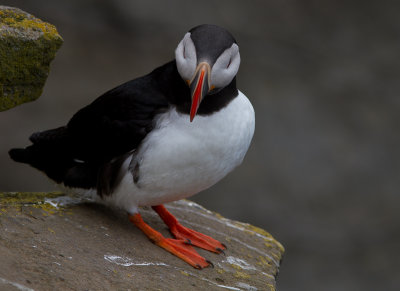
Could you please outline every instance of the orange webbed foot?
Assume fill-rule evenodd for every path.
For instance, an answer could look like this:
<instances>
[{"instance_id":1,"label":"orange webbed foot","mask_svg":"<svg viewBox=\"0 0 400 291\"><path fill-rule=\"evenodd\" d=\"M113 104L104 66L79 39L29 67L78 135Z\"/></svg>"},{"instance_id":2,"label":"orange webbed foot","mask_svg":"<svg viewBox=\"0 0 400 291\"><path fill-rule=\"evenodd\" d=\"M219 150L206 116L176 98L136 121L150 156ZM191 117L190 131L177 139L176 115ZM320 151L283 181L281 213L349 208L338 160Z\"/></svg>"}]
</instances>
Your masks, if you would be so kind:
<instances>
[{"instance_id":1,"label":"orange webbed foot","mask_svg":"<svg viewBox=\"0 0 400 291\"><path fill-rule=\"evenodd\" d=\"M162 204L157 206L153 206L153 208L159 215L167 225L175 238L183 240L187 240L191 245L216 253L221 253L226 247L225 245L211 237L183 226L177 220Z\"/></svg>"},{"instance_id":2,"label":"orange webbed foot","mask_svg":"<svg viewBox=\"0 0 400 291\"><path fill-rule=\"evenodd\" d=\"M163 248L169 252L180 258L195 268L200 269L204 268L208 266L212 266L212 263L207 260L198 254L195 250L190 244L188 240L180 239L176 239L166 238L160 233L152 228L147 224L143 220L140 214L129 215L130 221L134 224L153 242L157 245Z\"/></svg>"}]
</instances>

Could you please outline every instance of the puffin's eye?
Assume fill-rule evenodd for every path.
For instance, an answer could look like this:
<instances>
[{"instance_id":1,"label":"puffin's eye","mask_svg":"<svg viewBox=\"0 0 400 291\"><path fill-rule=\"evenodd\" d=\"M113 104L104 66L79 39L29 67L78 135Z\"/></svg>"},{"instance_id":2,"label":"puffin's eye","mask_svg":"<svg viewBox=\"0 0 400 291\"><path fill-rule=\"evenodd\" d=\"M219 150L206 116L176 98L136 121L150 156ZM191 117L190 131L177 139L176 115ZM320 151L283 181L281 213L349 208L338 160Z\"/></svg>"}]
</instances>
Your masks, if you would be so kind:
<instances>
[{"instance_id":1,"label":"puffin's eye","mask_svg":"<svg viewBox=\"0 0 400 291\"><path fill-rule=\"evenodd\" d=\"M193 42L190 37L190 33L187 33L179 44L175 51L175 56L177 68L179 73L184 80L190 80L195 72L196 66L196 60L197 60L195 47Z\"/></svg>"},{"instance_id":2,"label":"puffin's eye","mask_svg":"<svg viewBox=\"0 0 400 291\"><path fill-rule=\"evenodd\" d=\"M228 85L232 80L235 76L239 68L240 63L240 59L239 48L235 42L231 47L225 50L218 58L214 64L212 68L211 75L211 84L218 88L222 88Z\"/></svg>"},{"instance_id":3,"label":"puffin's eye","mask_svg":"<svg viewBox=\"0 0 400 291\"><path fill-rule=\"evenodd\" d=\"M228 69L231 63L232 59L233 58L230 58L226 68Z\"/></svg>"}]
</instances>

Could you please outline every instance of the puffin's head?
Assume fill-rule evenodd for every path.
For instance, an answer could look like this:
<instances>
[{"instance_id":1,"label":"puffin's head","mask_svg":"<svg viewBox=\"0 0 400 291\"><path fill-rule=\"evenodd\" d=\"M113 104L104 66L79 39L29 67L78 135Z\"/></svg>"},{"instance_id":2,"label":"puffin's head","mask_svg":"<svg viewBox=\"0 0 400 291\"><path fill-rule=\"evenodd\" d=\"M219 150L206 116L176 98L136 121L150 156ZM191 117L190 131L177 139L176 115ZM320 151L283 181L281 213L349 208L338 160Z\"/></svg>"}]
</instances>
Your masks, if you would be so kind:
<instances>
[{"instance_id":1,"label":"puffin's head","mask_svg":"<svg viewBox=\"0 0 400 291\"><path fill-rule=\"evenodd\" d=\"M190 121L192 121L196 114L200 104L204 96L213 94L219 91L231 83L238 71L240 63L240 59L239 48L233 36L226 30L218 26L205 24L196 27L187 32L179 44L175 51L175 55L177 68L180 75L186 82L190 88L192 101L190 113Z\"/></svg>"}]
</instances>

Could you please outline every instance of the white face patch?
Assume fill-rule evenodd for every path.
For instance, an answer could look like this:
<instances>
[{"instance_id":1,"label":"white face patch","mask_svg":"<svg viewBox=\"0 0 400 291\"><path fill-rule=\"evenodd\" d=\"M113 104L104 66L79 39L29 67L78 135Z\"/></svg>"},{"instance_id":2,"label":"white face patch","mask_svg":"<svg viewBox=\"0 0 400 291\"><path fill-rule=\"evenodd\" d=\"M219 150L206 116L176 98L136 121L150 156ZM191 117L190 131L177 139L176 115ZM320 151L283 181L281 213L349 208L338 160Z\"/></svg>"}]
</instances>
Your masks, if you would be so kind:
<instances>
[{"instance_id":1,"label":"white face patch","mask_svg":"<svg viewBox=\"0 0 400 291\"><path fill-rule=\"evenodd\" d=\"M225 50L219 57L213 66L211 72L211 86L215 86L217 88L222 88L226 86L230 83L237 73L239 68L240 62L240 58L239 49L238 45L234 43L231 47Z\"/></svg>"},{"instance_id":2,"label":"white face patch","mask_svg":"<svg viewBox=\"0 0 400 291\"><path fill-rule=\"evenodd\" d=\"M190 32L187 32L175 51L175 57L178 71L182 78L186 81L191 80L195 72L196 68L197 61L196 50L193 42L190 36Z\"/></svg>"}]
</instances>

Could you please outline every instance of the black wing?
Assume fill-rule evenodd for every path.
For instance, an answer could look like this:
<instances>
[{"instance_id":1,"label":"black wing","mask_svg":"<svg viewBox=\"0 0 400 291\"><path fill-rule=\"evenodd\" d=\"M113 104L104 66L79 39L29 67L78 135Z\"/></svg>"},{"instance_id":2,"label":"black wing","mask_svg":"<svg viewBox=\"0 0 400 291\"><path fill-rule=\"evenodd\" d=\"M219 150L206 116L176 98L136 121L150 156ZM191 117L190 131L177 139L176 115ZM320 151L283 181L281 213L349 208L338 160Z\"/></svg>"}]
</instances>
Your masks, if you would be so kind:
<instances>
[{"instance_id":1,"label":"black wing","mask_svg":"<svg viewBox=\"0 0 400 291\"><path fill-rule=\"evenodd\" d=\"M102 171L109 172L111 162L118 166L126 153L135 150L152 128L154 116L168 108L168 101L159 89L151 74L123 84L107 92L92 103L76 113L66 126L33 134L30 138L33 144L24 149L11 149L10 154L11 158L19 162L27 163L44 172L52 179L67 186L85 188L93 188L98 187L98 178ZM116 178L115 174L110 176L107 184L112 184Z\"/></svg>"},{"instance_id":2,"label":"black wing","mask_svg":"<svg viewBox=\"0 0 400 291\"><path fill-rule=\"evenodd\" d=\"M154 116L159 113L168 108L168 102L164 95L157 89L157 85L153 84L154 80L148 76L146 76L123 84L109 91L97 99L91 104L76 113L67 125L67 129L76 142L74 150L77 159L87 161L103 162L137 148L146 135L152 130Z\"/></svg>"}]
</instances>

